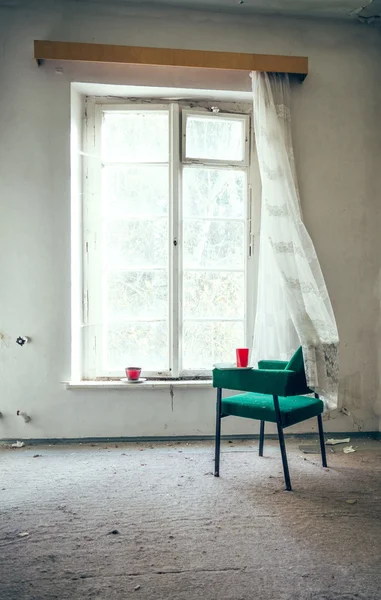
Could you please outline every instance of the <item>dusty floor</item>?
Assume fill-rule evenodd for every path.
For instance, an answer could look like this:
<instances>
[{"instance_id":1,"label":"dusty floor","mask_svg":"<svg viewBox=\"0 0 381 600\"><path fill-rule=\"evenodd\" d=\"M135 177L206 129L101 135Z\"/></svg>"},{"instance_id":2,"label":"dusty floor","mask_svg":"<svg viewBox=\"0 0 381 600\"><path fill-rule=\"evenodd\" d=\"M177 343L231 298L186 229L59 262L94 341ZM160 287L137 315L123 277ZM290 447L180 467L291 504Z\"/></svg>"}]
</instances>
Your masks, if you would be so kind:
<instances>
[{"instance_id":1,"label":"dusty floor","mask_svg":"<svg viewBox=\"0 0 381 600\"><path fill-rule=\"evenodd\" d=\"M287 440L294 493L284 492L279 450L276 441L266 442L264 459L257 456L257 442L224 443L220 479L212 477L213 458L212 443L79 446L47 446L0 450L0 600L80 600L90 598L123 600L127 598L189 600L210 599L233 600L373 600L381 597L381 442L352 439L356 453L344 455L340 446L328 452L329 470L322 469L318 455L302 453L299 448L300 441Z\"/></svg>"}]
</instances>

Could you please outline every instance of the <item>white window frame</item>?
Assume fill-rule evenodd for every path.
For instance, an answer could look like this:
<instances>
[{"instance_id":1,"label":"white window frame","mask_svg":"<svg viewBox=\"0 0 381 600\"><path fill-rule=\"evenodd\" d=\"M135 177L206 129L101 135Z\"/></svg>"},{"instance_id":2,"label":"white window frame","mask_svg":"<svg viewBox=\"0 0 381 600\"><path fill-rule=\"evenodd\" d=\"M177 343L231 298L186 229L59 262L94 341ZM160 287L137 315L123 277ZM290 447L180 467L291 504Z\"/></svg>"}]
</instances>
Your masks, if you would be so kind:
<instances>
[{"instance_id":1,"label":"white window frame","mask_svg":"<svg viewBox=\"0 0 381 600\"><path fill-rule=\"evenodd\" d=\"M246 170L247 175L245 253L245 305L244 320L246 344L250 343L253 326L254 308L252 279L249 275L253 261L253 243L254 237L252 219L253 210L251 157L253 153L249 143L252 139L249 114L245 114L237 106L235 115L229 103L229 112L224 112L225 103L212 103L220 109L217 114L202 106L190 107L183 102L156 101L140 103L136 102L111 102L102 98L88 97L85 104L83 191L84 195L83 208L83 323L82 331L83 365L83 375L85 379L117 378L124 374L117 371L105 372L101 370L102 356L101 294L102 289L100 273L101 261L100 249L102 244L100 223L101 191L101 136L102 112L134 110L169 110L169 238L169 361L172 368L162 372L143 371L142 376L156 379L169 378L207 377L211 375L211 370L186 371L181 369L182 305L182 273L180 269L182 262L182 213L181 182L183 166L200 165ZM221 118L238 119L245 124L245 139L244 156L242 161L227 161L186 158L185 154L186 130L186 118L196 114Z\"/></svg>"},{"instance_id":2,"label":"white window frame","mask_svg":"<svg viewBox=\"0 0 381 600\"><path fill-rule=\"evenodd\" d=\"M228 166L232 168L236 167L249 168L250 154L250 120L249 115L226 113L219 109L218 111L214 112L198 109L191 109L187 108L182 110L182 164L190 164L217 166ZM186 156L186 126L188 117L194 116L195 115L207 118L215 118L217 119L222 118L229 121L239 121L244 123L244 131L245 137L244 141L243 156L242 160L224 160L201 158L192 158Z\"/></svg>"},{"instance_id":3,"label":"white window frame","mask_svg":"<svg viewBox=\"0 0 381 600\"><path fill-rule=\"evenodd\" d=\"M219 109L217 113L204 108L183 108L182 113L182 150L181 163L179 166L181 177L184 166L203 166L211 168L223 168L234 170L245 170L247 182L246 200L245 237L245 262L244 266L245 280L244 319L245 343L247 343L248 337L248 305L249 305L247 280L248 280L248 260L250 251L250 237L249 230L250 226L249 215L249 207L251 199L250 155L250 117L241 113L224 112L222 103L213 103L213 106ZM192 158L186 156L186 124L188 117L195 115L207 118L222 118L225 120L237 120L244 123L244 150L242 160L236 161L201 158ZM191 370L181 369L181 377L202 376L211 376L211 370ZM180 304L179 311L179 329L181 333L183 327L182 308ZM183 273L179 270L179 286L183 280ZM182 205L181 187L180 185L179 204L181 210ZM180 303L182 298L182 289L180 289ZM182 227L183 221L181 217L180 226ZM178 354L181 356L181 347Z\"/></svg>"}]
</instances>

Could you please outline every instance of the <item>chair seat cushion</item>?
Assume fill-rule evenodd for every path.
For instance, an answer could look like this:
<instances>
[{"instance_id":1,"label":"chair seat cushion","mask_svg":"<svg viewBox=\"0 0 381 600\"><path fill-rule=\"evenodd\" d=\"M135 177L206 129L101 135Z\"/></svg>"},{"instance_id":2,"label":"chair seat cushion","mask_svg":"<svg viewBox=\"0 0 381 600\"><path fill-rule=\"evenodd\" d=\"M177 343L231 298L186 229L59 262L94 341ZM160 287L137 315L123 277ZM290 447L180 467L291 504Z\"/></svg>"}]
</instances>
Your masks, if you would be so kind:
<instances>
[{"instance_id":1,"label":"chair seat cushion","mask_svg":"<svg viewBox=\"0 0 381 600\"><path fill-rule=\"evenodd\" d=\"M276 422L276 417L273 396L271 395L254 393L245 393L222 399L222 416L235 416L261 420L269 422ZM324 408L323 402L319 399L305 396L290 396L286 397L279 397L279 403L283 427L287 427L294 424L318 415L322 413Z\"/></svg>"}]
</instances>

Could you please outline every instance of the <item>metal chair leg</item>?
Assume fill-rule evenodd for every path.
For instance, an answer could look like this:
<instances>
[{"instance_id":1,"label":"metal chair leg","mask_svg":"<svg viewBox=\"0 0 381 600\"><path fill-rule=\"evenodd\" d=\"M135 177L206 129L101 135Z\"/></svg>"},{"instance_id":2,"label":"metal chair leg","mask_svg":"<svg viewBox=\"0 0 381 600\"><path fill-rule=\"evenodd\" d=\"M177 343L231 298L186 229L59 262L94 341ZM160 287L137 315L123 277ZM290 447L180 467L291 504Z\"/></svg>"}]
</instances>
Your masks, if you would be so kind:
<instances>
[{"instance_id":1,"label":"metal chair leg","mask_svg":"<svg viewBox=\"0 0 381 600\"><path fill-rule=\"evenodd\" d=\"M321 414L317 416L317 417L319 433L320 447L321 450L322 464L323 467L327 467L326 451L325 444L323 427L322 418Z\"/></svg>"},{"instance_id":2,"label":"metal chair leg","mask_svg":"<svg viewBox=\"0 0 381 600\"><path fill-rule=\"evenodd\" d=\"M322 465L323 467L327 467L326 450L325 446L324 433L323 427L322 418L321 414L317 416L319 434L320 448L321 449ZM316 392L314 395L316 399L319 399L319 396Z\"/></svg>"},{"instance_id":3,"label":"metal chair leg","mask_svg":"<svg viewBox=\"0 0 381 600\"><path fill-rule=\"evenodd\" d=\"M221 426L221 411L222 389L217 387L216 417L216 424L215 447L215 461L214 476L219 477L220 453L220 448Z\"/></svg>"},{"instance_id":4,"label":"metal chair leg","mask_svg":"<svg viewBox=\"0 0 381 600\"><path fill-rule=\"evenodd\" d=\"M264 438L265 425L265 421L260 421L260 429L259 448L259 456L262 457L263 457Z\"/></svg>"},{"instance_id":5,"label":"metal chair leg","mask_svg":"<svg viewBox=\"0 0 381 600\"><path fill-rule=\"evenodd\" d=\"M277 427L283 467L285 483L287 491L292 491L288 465L284 435L282 425L278 396L273 396L275 410L277 421Z\"/></svg>"}]
</instances>

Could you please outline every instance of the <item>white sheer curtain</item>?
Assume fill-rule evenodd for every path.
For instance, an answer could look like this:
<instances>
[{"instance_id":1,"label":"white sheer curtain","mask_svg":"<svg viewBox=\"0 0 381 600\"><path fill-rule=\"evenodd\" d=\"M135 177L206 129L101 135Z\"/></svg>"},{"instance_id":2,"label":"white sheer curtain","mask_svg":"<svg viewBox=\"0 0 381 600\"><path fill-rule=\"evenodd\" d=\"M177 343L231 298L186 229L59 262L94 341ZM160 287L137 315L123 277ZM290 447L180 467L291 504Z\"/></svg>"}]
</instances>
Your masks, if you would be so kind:
<instances>
[{"instance_id":1,"label":"white sheer curtain","mask_svg":"<svg viewBox=\"0 0 381 600\"><path fill-rule=\"evenodd\" d=\"M287 75L252 72L255 138L261 178L262 191L257 308L253 341L252 362L262 359L289 359L297 348L302 345L308 386L321 396L327 409L337 407L338 369L338 332L329 296L312 241L302 221L291 135L290 102L290 83Z\"/></svg>"}]
</instances>

